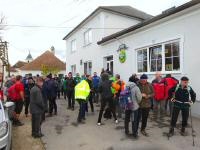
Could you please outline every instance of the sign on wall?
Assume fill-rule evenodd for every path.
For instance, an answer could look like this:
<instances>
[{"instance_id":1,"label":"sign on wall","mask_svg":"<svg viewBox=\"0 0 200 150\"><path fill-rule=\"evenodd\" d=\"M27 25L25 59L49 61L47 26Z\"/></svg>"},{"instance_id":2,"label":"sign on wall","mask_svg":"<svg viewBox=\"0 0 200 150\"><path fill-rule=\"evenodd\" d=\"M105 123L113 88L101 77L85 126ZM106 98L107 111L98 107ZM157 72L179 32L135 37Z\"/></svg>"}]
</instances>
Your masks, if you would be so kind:
<instances>
[{"instance_id":1,"label":"sign on wall","mask_svg":"<svg viewBox=\"0 0 200 150\"><path fill-rule=\"evenodd\" d=\"M121 63L125 63L125 62L127 58L126 51L128 47L124 44L121 44L118 49L119 55L119 60Z\"/></svg>"}]
</instances>

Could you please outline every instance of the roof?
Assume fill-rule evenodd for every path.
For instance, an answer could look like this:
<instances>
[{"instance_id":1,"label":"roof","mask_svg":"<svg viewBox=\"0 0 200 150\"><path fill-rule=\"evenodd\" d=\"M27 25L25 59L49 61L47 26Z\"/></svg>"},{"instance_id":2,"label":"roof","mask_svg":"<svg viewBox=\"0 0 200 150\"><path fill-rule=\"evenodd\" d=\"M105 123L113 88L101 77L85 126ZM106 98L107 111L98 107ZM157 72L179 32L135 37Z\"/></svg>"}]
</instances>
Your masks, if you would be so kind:
<instances>
[{"instance_id":1,"label":"roof","mask_svg":"<svg viewBox=\"0 0 200 150\"><path fill-rule=\"evenodd\" d=\"M10 72L17 72L17 70L13 67L11 67L9 68Z\"/></svg>"},{"instance_id":2,"label":"roof","mask_svg":"<svg viewBox=\"0 0 200 150\"><path fill-rule=\"evenodd\" d=\"M18 61L14 66L13 64L12 68L20 68L26 64L27 64L27 63L23 61Z\"/></svg>"},{"instance_id":3,"label":"roof","mask_svg":"<svg viewBox=\"0 0 200 150\"><path fill-rule=\"evenodd\" d=\"M130 6L101 6L99 7L95 10L87 17L80 23L71 31L63 38L63 40L67 39L70 35L82 25L97 12L100 11L108 11L110 12L119 14L124 15L128 17L135 18L142 21L153 17L153 16L150 15L142 11L136 9Z\"/></svg>"},{"instance_id":4,"label":"roof","mask_svg":"<svg viewBox=\"0 0 200 150\"><path fill-rule=\"evenodd\" d=\"M33 62L28 63L24 66L19 69L21 70L25 70L34 71L38 70L37 71L42 69L42 65L54 67L58 68L60 70L65 70L66 68L66 66L64 62L63 62L52 53L48 50L41 55L32 61Z\"/></svg>"},{"instance_id":5,"label":"roof","mask_svg":"<svg viewBox=\"0 0 200 150\"><path fill-rule=\"evenodd\" d=\"M97 42L98 45L102 44L113 39L117 39L116 38L131 32L136 30L153 23L167 17L180 12L191 7L196 5L200 3L200 0L193 0L189 2L177 7L174 7L170 9L165 11L161 14L154 17L148 20L146 20L140 23L123 30L110 35L103 38L102 39L102 40Z\"/></svg>"}]
</instances>

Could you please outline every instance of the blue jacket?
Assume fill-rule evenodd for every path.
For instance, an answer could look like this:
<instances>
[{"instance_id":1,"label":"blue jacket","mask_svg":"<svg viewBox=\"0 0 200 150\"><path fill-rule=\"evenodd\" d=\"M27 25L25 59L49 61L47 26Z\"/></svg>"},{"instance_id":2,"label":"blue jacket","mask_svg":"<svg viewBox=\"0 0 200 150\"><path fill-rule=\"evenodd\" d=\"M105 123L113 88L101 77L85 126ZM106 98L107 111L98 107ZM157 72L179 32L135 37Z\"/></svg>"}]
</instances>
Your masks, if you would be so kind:
<instances>
[{"instance_id":1,"label":"blue jacket","mask_svg":"<svg viewBox=\"0 0 200 150\"><path fill-rule=\"evenodd\" d=\"M92 83L93 81L93 86L96 90L98 88L100 80L100 77L96 76L93 76Z\"/></svg>"}]
</instances>

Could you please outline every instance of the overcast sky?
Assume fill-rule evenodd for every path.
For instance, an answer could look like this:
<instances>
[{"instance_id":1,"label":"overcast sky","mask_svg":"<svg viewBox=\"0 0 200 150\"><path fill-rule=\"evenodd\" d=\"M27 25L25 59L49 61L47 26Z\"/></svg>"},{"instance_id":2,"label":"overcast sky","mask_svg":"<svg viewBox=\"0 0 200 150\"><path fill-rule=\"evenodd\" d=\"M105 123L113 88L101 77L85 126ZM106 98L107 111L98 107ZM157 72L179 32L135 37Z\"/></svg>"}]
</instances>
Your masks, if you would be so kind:
<instances>
[{"instance_id":1,"label":"overcast sky","mask_svg":"<svg viewBox=\"0 0 200 150\"><path fill-rule=\"evenodd\" d=\"M65 42L62 40L64 36L93 11L99 6L114 5L129 5L152 15L156 15L160 13L164 10L169 8L173 6L177 6L189 1L191 0L0 0L0 11L6 18L6 24L9 24L4 31L0 33L0 36L5 40L9 42L9 58L12 65L19 60L24 60L28 54L29 49L34 59L53 45L55 48L57 56L64 61L65 59ZM31 26L42 26L40 27L29 27ZM18 26L12 26L14 25L20 25Z\"/></svg>"}]
</instances>

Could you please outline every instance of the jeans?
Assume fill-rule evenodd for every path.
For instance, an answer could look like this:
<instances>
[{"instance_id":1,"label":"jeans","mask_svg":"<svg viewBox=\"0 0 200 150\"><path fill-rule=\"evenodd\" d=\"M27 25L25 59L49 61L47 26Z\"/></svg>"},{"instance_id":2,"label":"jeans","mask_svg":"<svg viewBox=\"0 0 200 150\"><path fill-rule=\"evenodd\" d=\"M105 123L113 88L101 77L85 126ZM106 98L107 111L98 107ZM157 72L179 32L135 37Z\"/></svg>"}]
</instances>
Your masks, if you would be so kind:
<instances>
[{"instance_id":1,"label":"jeans","mask_svg":"<svg viewBox=\"0 0 200 150\"><path fill-rule=\"evenodd\" d=\"M187 108L181 109L177 107L173 107L173 109L171 121L171 127L173 127L173 129L176 125L176 124L178 117L180 110L182 114L182 126L184 129L187 125L187 123L189 115L189 108Z\"/></svg>"},{"instance_id":2,"label":"jeans","mask_svg":"<svg viewBox=\"0 0 200 150\"><path fill-rule=\"evenodd\" d=\"M139 127L139 123L142 118L142 121L141 130L145 130L146 126L147 126L147 122L149 114L150 108L139 108L138 113L138 122L137 123Z\"/></svg>"},{"instance_id":3,"label":"jeans","mask_svg":"<svg viewBox=\"0 0 200 150\"><path fill-rule=\"evenodd\" d=\"M41 126L42 118L42 114L32 114L32 136L37 136L41 135Z\"/></svg>"},{"instance_id":4,"label":"jeans","mask_svg":"<svg viewBox=\"0 0 200 150\"><path fill-rule=\"evenodd\" d=\"M115 114L115 109L114 102L112 97L108 98L102 98L101 102L101 106L98 119L98 123L101 123L102 116L107 103L109 104L109 108L110 108L112 113L115 120L117 120L116 113Z\"/></svg>"},{"instance_id":5,"label":"jeans","mask_svg":"<svg viewBox=\"0 0 200 150\"><path fill-rule=\"evenodd\" d=\"M79 123L80 122L84 119L85 119L85 114L86 106L87 104L81 100L79 100L79 105L80 105L78 117L77 119Z\"/></svg>"},{"instance_id":6,"label":"jeans","mask_svg":"<svg viewBox=\"0 0 200 150\"><path fill-rule=\"evenodd\" d=\"M156 111L160 110L160 112L164 112L165 110L165 100L161 100L161 101L154 100L153 103L154 109L152 110Z\"/></svg>"},{"instance_id":7,"label":"jeans","mask_svg":"<svg viewBox=\"0 0 200 150\"><path fill-rule=\"evenodd\" d=\"M132 121L132 129L133 135L138 135L138 112L140 111L136 110L134 111L132 110L126 110L125 113L125 123L124 121L125 125L125 133L128 134L129 132L129 126L130 118L133 118L131 119Z\"/></svg>"},{"instance_id":8,"label":"jeans","mask_svg":"<svg viewBox=\"0 0 200 150\"><path fill-rule=\"evenodd\" d=\"M49 98L49 113L52 114L53 112L53 108L54 110L54 112L57 113L57 106L56 101L56 97L53 97Z\"/></svg>"},{"instance_id":9,"label":"jeans","mask_svg":"<svg viewBox=\"0 0 200 150\"><path fill-rule=\"evenodd\" d=\"M68 104L68 108L74 108L75 101L74 98L74 91L67 91Z\"/></svg>"},{"instance_id":10,"label":"jeans","mask_svg":"<svg viewBox=\"0 0 200 150\"><path fill-rule=\"evenodd\" d=\"M88 100L90 104L91 110L93 112L94 112L94 108L92 95L91 92L89 96L88 95ZM88 105L86 105L86 110L88 113Z\"/></svg>"},{"instance_id":11,"label":"jeans","mask_svg":"<svg viewBox=\"0 0 200 150\"><path fill-rule=\"evenodd\" d=\"M28 113L30 101L30 97L26 97L24 102L25 104L25 113L27 116Z\"/></svg>"}]
</instances>

